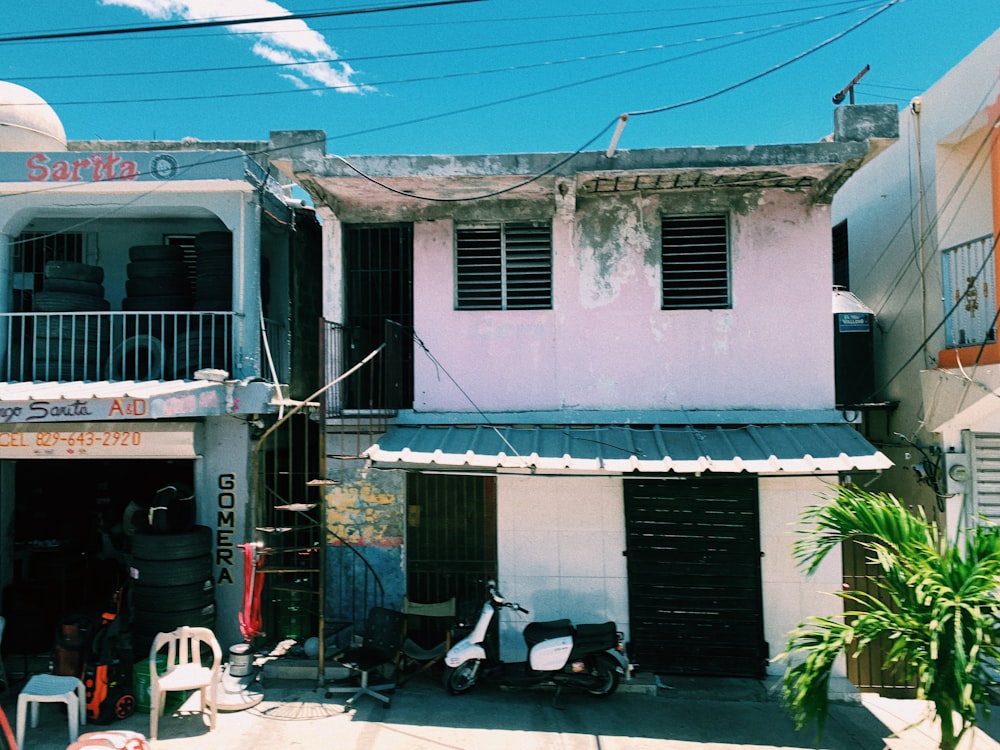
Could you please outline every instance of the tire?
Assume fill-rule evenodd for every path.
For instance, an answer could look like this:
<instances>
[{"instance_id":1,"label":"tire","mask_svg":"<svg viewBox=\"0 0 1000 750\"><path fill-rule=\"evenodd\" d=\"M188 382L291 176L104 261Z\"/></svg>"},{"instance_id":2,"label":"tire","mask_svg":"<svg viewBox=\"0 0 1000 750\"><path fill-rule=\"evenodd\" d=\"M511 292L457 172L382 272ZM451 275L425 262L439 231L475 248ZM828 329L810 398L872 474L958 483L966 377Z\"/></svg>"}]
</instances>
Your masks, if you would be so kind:
<instances>
[{"instance_id":1,"label":"tire","mask_svg":"<svg viewBox=\"0 0 1000 750\"><path fill-rule=\"evenodd\" d=\"M206 250L232 250L232 233L227 231L207 231L199 233L195 237L195 246L199 251Z\"/></svg>"},{"instance_id":2,"label":"tire","mask_svg":"<svg viewBox=\"0 0 1000 750\"><path fill-rule=\"evenodd\" d=\"M182 560L152 561L133 559L132 566L135 570L134 580L141 585L156 586L160 587L200 583L213 577L212 556L204 555L200 557Z\"/></svg>"},{"instance_id":3,"label":"tire","mask_svg":"<svg viewBox=\"0 0 1000 750\"><path fill-rule=\"evenodd\" d=\"M197 526L190 532L168 534L136 533L132 538L132 552L134 557L145 561L180 560L198 557L212 554L213 545L212 530L207 526Z\"/></svg>"},{"instance_id":4,"label":"tire","mask_svg":"<svg viewBox=\"0 0 1000 750\"><path fill-rule=\"evenodd\" d=\"M151 612L168 612L190 610L199 610L214 602L215 594L214 583L210 578L198 583L176 586L154 586L134 584L131 589L132 604L136 611Z\"/></svg>"},{"instance_id":5,"label":"tire","mask_svg":"<svg viewBox=\"0 0 1000 750\"><path fill-rule=\"evenodd\" d=\"M68 292L40 292L34 295L34 310L40 312L106 311L110 309L110 304L103 298L92 295L80 294Z\"/></svg>"},{"instance_id":6,"label":"tire","mask_svg":"<svg viewBox=\"0 0 1000 750\"><path fill-rule=\"evenodd\" d=\"M123 299L122 306L123 311L150 311L154 312L175 311L186 311L191 309L194 298L189 295L152 295L145 296L127 297Z\"/></svg>"},{"instance_id":7,"label":"tire","mask_svg":"<svg viewBox=\"0 0 1000 750\"><path fill-rule=\"evenodd\" d=\"M44 279L43 286L43 292L68 292L96 297L104 299L105 294L105 290L102 284L98 283L69 279L57 278Z\"/></svg>"},{"instance_id":8,"label":"tire","mask_svg":"<svg viewBox=\"0 0 1000 750\"><path fill-rule=\"evenodd\" d=\"M199 273L195 279L195 288L197 296L203 298L209 298L213 297L226 298L231 295L232 284L233 278L231 273Z\"/></svg>"},{"instance_id":9,"label":"tire","mask_svg":"<svg viewBox=\"0 0 1000 750\"><path fill-rule=\"evenodd\" d=\"M191 295L190 283L186 277L165 277L156 279L146 278L131 278L126 281L126 294L130 297L157 296L171 295L176 296L187 296Z\"/></svg>"},{"instance_id":10,"label":"tire","mask_svg":"<svg viewBox=\"0 0 1000 750\"><path fill-rule=\"evenodd\" d=\"M102 267L69 261L50 261L44 265L43 273L44 279L55 278L75 280L101 284L104 278L104 271Z\"/></svg>"},{"instance_id":11,"label":"tire","mask_svg":"<svg viewBox=\"0 0 1000 750\"><path fill-rule=\"evenodd\" d=\"M127 279L156 279L164 277L187 277L187 265L182 261L144 261L142 262L131 262L126 265Z\"/></svg>"},{"instance_id":12,"label":"tire","mask_svg":"<svg viewBox=\"0 0 1000 750\"><path fill-rule=\"evenodd\" d=\"M115 345L107 361L106 370L110 380L160 380L163 374L164 350L162 343L156 337L147 335L139 335L130 337Z\"/></svg>"},{"instance_id":13,"label":"tire","mask_svg":"<svg viewBox=\"0 0 1000 750\"><path fill-rule=\"evenodd\" d=\"M230 298L209 297L211 298L200 297L196 297L192 310L200 312L229 312L232 308L232 304Z\"/></svg>"},{"instance_id":14,"label":"tire","mask_svg":"<svg viewBox=\"0 0 1000 750\"><path fill-rule=\"evenodd\" d=\"M184 260L183 248L177 246L165 245L139 245L133 246L129 250L129 260L134 262L153 261L171 261Z\"/></svg>"},{"instance_id":15,"label":"tire","mask_svg":"<svg viewBox=\"0 0 1000 750\"><path fill-rule=\"evenodd\" d=\"M603 654L598 654L589 672L595 681L595 686L586 690L594 698L603 698L611 695L617 690L620 680L619 668L612 658Z\"/></svg>"},{"instance_id":16,"label":"tire","mask_svg":"<svg viewBox=\"0 0 1000 750\"><path fill-rule=\"evenodd\" d=\"M470 690L476 685L482 663L480 660L467 660L455 668L446 667L442 678L444 687L449 693L456 695L464 693Z\"/></svg>"},{"instance_id":17,"label":"tire","mask_svg":"<svg viewBox=\"0 0 1000 750\"><path fill-rule=\"evenodd\" d=\"M182 334L175 340L173 348L173 358L166 370L175 379L190 379L197 370L210 368L221 369L226 369L226 355L223 337L213 337L209 331L205 331L201 337L194 333Z\"/></svg>"},{"instance_id":18,"label":"tire","mask_svg":"<svg viewBox=\"0 0 1000 750\"><path fill-rule=\"evenodd\" d=\"M200 608L188 610L179 610L171 612L161 612L135 611L133 619L133 626L137 632L142 633L168 632L184 625L188 625L197 627L214 625L216 609L213 603Z\"/></svg>"}]
</instances>

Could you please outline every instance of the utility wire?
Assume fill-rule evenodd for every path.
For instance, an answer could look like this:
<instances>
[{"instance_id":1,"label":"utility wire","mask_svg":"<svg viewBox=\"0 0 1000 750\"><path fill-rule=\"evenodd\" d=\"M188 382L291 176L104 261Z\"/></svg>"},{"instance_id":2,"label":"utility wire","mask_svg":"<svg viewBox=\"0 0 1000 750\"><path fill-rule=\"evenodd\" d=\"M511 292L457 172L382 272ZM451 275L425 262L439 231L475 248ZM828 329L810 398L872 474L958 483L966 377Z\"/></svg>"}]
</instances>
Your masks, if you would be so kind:
<instances>
[{"instance_id":1,"label":"utility wire","mask_svg":"<svg viewBox=\"0 0 1000 750\"><path fill-rule=\"evenodd\" d=\"M393 21L390 25L382 24L345 26L339 25L335 27L314 25L307 28L282 30L282 34L333 31L338 33L373 30L398 33L401 29L446 26L450 27L488 24L493 27L503 24L517 24L521 27L547 21L564 21L568 18L578 21L583 18L601 18L640 15L647 17L659 13L707 12L714 9L727 10L734 7L744 9L744 5L723 5L678 8L575 14L505 17L466 18L459 21L418 21L407 23ZM650 28L644 30L673 29L737 20L750 19L848 5L856 5L864 0L842 0L838 2L830 2L739 16L723 17L713 16L703 21L695 21ZM202 39L232 35L228 30L211 33L185 33L159 38L164 39ZM80 41L94 41L102 43L115 40L101 37L90 38L84 37ZM596 36L612 36L630 32L606 31ZM267 32L248 30L247 34L266 34ZM36 40L44 43L62 40ZM147 29L150 25L144 25L136 28ZM38 35L43 32L24 32ZM287 20L293 16L281 16ZM92 30L105 27L91 27ZM232 25L227 21L222 25ZM34 42L17 42L23 44Z\"/></svg>"},{"instance_id":2,"label":"utility wire","mask_svg":"<svg viewBox=\"0 0 1000 750\"><path fill-rule=\"evenodd\" d=\"M399 5L341 10L300 13L291 13L277 16L235 17L206 21L192 21L180 23L161 24L73 31L49 32L14 35L0 35L0 44L4 43L45 40L63 40L67 39L161 32L216 27L278 22L293 20L306 20L316 18L369 14L405 10L423 9L433 7L483 2L487 0L428 0L424 2L410 3Z\"/></svg>"},{"instance_id":3,"label":"utility wire","mask_svg":"<svg viewBox=\"0 0 1000 750\"><path fill-rule=\"evenodd\" d=\"M336 134L334 138L344 138L360 134L367 134L469 112L559 91L570 87L579 86L643 69L664 64L748 42L751 39L741 39L709 50L701 50L654 63L615 72L564 85L556 86L487 103L465 107L392 124L350 133ZM555 171L584 151L613 127L618 118L615 118L573 152L559 159L543 171L507 188L482 194L457 198L440 198L433 196L423 196L398 190L373 177L351 163L342 156L332 155L361 177L379 186L388 191L414 199L435 202L457 202L483 199L507 193L532 183ZM830 42L826 42L794 57L794 60L802 59L805 55L816 51ZM771 68L763 74L754 75L751 80L756 80L768 72L784 67L783 64ZM782 28L770 30L761 36L768 36L786 30ZM319 138L315 143L323 143L327 138ZM799 24L811 23L820 19L812 19ZM873 15L862 21L863 24L875 16ZM686 105L682 103L671 107L675 108ZM834 15L841 15L849 11L843 11ZM736 84L728 89L736 88L741 84ZM857 28L857 23L847 31ZM699 98L688 103L703 100ZM902 0L893 0L893 4Z\"/></svg>"},{"instance_id":4,"label":"utility wire","mask_svg":"<svg viewBox=\"0 0 1000 750\"><path fill-rule=\"evenodd\" d=\"M95 79L146 76L183 75L299 67L320 64L353 64L364 62L449 54L458 54L562 43L675 30L689 27L762 18L769 15L781 15L827 7L831 4L819 5L766 13L718 18L692 22L571 36L498 43L486 45L401 52L379 55L365 55L317 59L302 61L261 63L252 65L138 71L134 70L111 72L92 72L63 75L36 75L8 77L8 81L31 82L55 80ZM748 34L760 30L748 30L671 44L658 45L625 52L641 51L685 44L708 41L738 34ZM848 12L858 12L870 8L872 4L864 4ZM833 5L858 5L856 0ZM623 51L609 54L624 54Z\"/></svg>"},{"instance_id":5,"label":"utility wire","mask_svg":"<svg viewBox=\"0 0 1000 750\"><path fill-rule=\"evenodd\" d=\"M613 120L574 152L556 162L541 173L532 176L519 183L500 190L471 196L440 198L399 190L368 174L340 155L331 155L357 174L372 183L390 192L410 198L432 202L457 202L484 199L509 192L532 183L553 172L577 156L618 123L622 123L631 114L650 114L692 105L755 81L819 50L873 19L890 7L904 0L892 0L888 4L851 27L802 53L796 55L782 63L716 92L675 104L651 110L626 114ZM699 51L657 62L595 77L587 80L509 98L498 103L504 103L561 90L570 86L577 86L639 70L664 64L703 53ZM451 111L447 114L463 113L488 106L495 106L498 102L481 105ZM743 43L750 40L739 40L712 48L712 52ZM406 124L410 124L445 115L439 114L425 118L419 118ZM786 29L768 31L760 36L770 36ZM337 135L342 139L359 133L350 133ZM374 132L370 129L362 132L367 133Z\"/></svg>"},{"instance_id":6,"label":"utility wire","mask_svg":"<svg viewBox=\"0 0 1000 750\"><path fill-rule=\"evenodd\" d=\"M810 55L840 39L864 25L904 0L891 0L875 12L844 30L813 47L798 54L770 68L731 85L705 95L673 104L649 109L626 112L622 117L638 116L659 113L705 101L749 84L786 67Z\"/></svg>"},{"instance_id":7,"label":"utility wire","mask_svg":"<svg viewBox=\"0 0 1000 750\"><path fill-rule=\"evenodd\" d=\"M51 106L102 105L135 104L167 102L183 102L266 96L291 95L343 90L352 91L476 75L492 74L578 62L587 62L597 59L651 51L660 51L673 47L716 41L736 37L735 41L626 69L502 100L496 103L501 104L546 94L654 67L756 41L770 36L857 12L858 8L827 15L756 29L639 49L605 54L486 70L366 83L355 83L252 92L197 94L182 96L97 100L93 99L49 102ZM348 59L338 59L333 62L350 63ZM317 63L294 63L298 65L322 64ZM363 133L375 132L377 129L363 131ZM862 11L873 6L863 6ZM412 120L402 124L413 124Z\"/></svg>"}]
</instances>

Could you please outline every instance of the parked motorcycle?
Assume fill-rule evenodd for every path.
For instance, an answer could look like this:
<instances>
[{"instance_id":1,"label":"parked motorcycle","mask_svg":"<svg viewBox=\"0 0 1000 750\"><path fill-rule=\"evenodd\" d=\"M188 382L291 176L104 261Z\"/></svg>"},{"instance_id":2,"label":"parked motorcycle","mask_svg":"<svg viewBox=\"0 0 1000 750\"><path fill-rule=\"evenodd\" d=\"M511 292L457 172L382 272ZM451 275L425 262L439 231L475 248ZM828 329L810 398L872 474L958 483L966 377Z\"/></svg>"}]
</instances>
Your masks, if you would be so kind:
<instances>
[{"instance_id":1,"label":"parked motorcycle","mask_svg":"<svg viewBox=\"0 0 1000 750\"><path fill-rule=\"evenodd\" d=\"M558 692L564 685L581 689L596 697L602 697L613 694L629 668L620 633L614 622L574 625L567 619L528 623L523 632L528 651L528 661L510 663L501 661L498 646L486 636L491 622L502 609L511 609L526 614L531 614L518 604L506 600L498 590L496 581L487 581L488 596L477 621L469 634L451 647L445 655L444 687L454 695L468 691L482 678L504 686L525 687L543 684L555 684Z\"/></svg>"}]
</instances>

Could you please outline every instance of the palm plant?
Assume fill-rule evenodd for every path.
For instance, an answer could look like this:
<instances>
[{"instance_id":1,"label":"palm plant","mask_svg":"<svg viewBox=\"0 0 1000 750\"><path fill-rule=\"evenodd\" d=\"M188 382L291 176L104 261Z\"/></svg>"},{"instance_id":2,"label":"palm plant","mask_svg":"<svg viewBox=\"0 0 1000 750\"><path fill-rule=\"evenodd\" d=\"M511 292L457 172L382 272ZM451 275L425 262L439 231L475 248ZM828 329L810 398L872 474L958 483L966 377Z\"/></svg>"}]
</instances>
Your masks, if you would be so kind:
<instances>
[{"instance_id":1,"label":"palm plant","mask_svg":"<svg viewBox=\"0 0 1000 750\"><path fill-rule=\"evenodd\" d=\"M884 577L877 581L886 601L861 591L836 592L850 604L842 616L809 618L791 633L787 650L780 657L790 662L782 680L790 715L800 729L816 720L820 733L827 713L829 680L834 662L840 653L859 653L880 639L888 643L884 664L916 685L917 697L929 701L941 726L940 750L954 750L962 736L976 725L979 715L989 716L991 669L1000 655L1000 591L1000 527L981 525L966 530L952 543L921 512L914 514L893 495L840 486L826 504L806 509L801 520L807 525L792 549L797 562L807 573L813 573L830 551L851 539L863 546Z\"/></svg>"}]
</instances>

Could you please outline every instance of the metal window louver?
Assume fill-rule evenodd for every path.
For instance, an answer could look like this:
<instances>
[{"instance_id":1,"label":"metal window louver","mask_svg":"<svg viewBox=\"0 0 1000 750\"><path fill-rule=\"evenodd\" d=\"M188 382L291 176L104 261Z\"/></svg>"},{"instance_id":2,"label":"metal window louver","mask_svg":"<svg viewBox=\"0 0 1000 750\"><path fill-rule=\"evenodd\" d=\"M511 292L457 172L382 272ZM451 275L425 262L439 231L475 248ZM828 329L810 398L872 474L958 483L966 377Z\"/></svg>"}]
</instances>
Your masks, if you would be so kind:
<instances>
[{"instance_id":1,"label":"metal window louver","mask_svg":"<svg viewBox=\"0 0 1000 750\"><path fill-rule=\"evenodd\" d=\"M457 286L456 305L458 309L549 309L552 305L552 262L551 229L549 225L532 223L510 223L495 226L458 228L456 232L456 270Z\"/></svg>"},{"instance_id":2,"label":"metal window louver","mask_svg":"<svg viewBox=\"0 0 1000 750\"><path fill-rule=\"evenodd\" d=\"M722 309L731 307L728 237L728 222L725 216L701 216L663 217L661 225L662 257L662 309Z\"/></svg>"}]
</instances>

